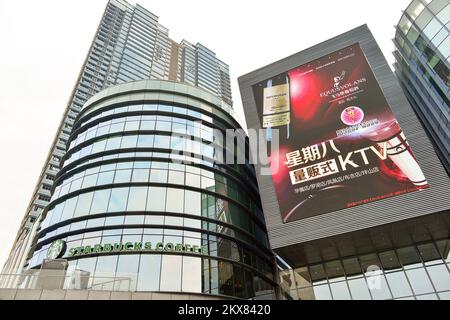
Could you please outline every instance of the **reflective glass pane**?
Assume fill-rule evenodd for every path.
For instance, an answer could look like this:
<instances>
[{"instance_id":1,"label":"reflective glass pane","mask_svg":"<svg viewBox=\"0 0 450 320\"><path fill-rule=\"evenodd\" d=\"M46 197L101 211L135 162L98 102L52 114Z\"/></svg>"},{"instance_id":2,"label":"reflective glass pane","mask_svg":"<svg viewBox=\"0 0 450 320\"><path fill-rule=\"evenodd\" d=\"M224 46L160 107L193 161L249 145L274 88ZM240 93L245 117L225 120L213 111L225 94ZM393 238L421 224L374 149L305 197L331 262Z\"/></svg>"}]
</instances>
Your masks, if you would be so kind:
<instances>
[{"instance_id":1,"label":"reflective glass pane","mask_svg":"<svg viewBox=\"0 0 450 320\"><path fill-rule=\"evenodd\" d=\"M128 194L129 188L116 188L112 190L108 208L108 212L110 212L125 211L126 209Z\"/></svg>"},{"instance_id":2,"label":"reflective glass pane","mask_svg":"<svg viewBox=\"0 0 450 320\"><path fill-rule=\"evenodd\" d=\"M325 285L314 286L313 288L316 301L317 300L332 300L331 294L329 289L328 285L325 284Z\"/></svg>"},{"instance_id":3,"label":"reflective glass pane","mask_svg":"<svg viewBox=\"0 0 450 320\"><path fill-rule=\"evenodd\" d=\"M202 289L202 271L201 258L192 257L184 256L183 259L182 287L182 291L187 292L191 292L200 293Z\"/></svg>"},{"instance_id":4,"label":"reflective glass pane","mask_svg":"<svg viewBox=\"0 0 450 320\"><path fill-rule=\"evenodd\" d=\"M107 190L98 190L94 192L93 200L91 205L90 214L106 213L107 209L107 208L111 191L110 189L105 189Z\"/></svg>"},{"instance_id":5,"label":"reflective glass pane","mask_svg":"<svg viewBox=\"0 0 450 320\"><path fill-rule=\"evenodd\" d=\"M147 199L147 187L131 187L130 190L128 202L127 207L127 211L145 211Z\"/></svg>"},{"instance_id":6,"label":"reflective glass pane","mask_svg":"<svg viewBox=\"0 0 450 320\"><path fill-rule=\"evenodd\" d=\"M349 300L351 299L347 286L346 282L340 282L336 283L331 283L330 286L334 300Z\"/></svg>"},{"instance_id":7,"label":"reflective glass pane","mask_svg":"<svg viewBox=\"0 0 450 320\"><path fill-rule=\"evenodd\" d=\"M161 274L160 289L162 291L181 291L181 284L182 262L182 257L173 255L163 255L162 260Z\"/></svg>"},{"instance_id":8,"label":"reflective glass pane","mask_svg":"<svg viewBox=\"0 0 450 320\"><path fill-rule=\"evenodd\" d=\"M407 279L404 273L405 272L397 272L393 273L390 273L386 274L386 277L391 289L394 298L403 297L412 295L412 292Z\"/></svg>"},{"instance_id":9,"label":"reflective glass pane","mask_svg":"<svg viewBox=\"0 0 450 320\"><path fill-rule=\"evenodd\" d=\"M138 291L158 291L159 287L161 267L161 255L146 254L148 255L141 255L139 270L139 274L137 288Z\"/></svg>"},{"instance_id":10,"label":"reflective glass pane","mask_svg":"<svg viewBox=\"0 0 450 320\"><path fill-rule=\"evenodd\" d=\"M349 280L348 283L352 297L355 300L371 300L371 297L365 280L361 278L359 279Z\"/></svg>"},{"instance_id":11,"label":"reflective glass pane","mask_svg":"<svg viewBox=\"0 0 450 320\"><path fill-rule=\"evenodd\" d=\"M116 276L116 281L114 287L115 290L120 290L131 291L135 290L138 270L139 260L140 255L136 255L120 255L118 260Z\"/></svg>"},{"instance_id":12,"label":"reflective glass pane","mask_svg":"<svg viewBox=\"0 0 450 320\"><path fill-rule=\"evenodd\" d=\"M428 273L437 291L445 291L450 290L450 275L446 265L442 264L443 265L439 265L428 267L427 268Z\"/></svg>"},{"instance_id":13,"label":"reflective glass pane","mask_svg":"<svg viewBox=\"0 0 450 320\"><path fill-rule=\"evenodd\" d=\"M182 213L184 209L184 190L182 189L177 189L169 188L168 187L167 192L166 211L171 212L175 212Z\"/></svg>"},{"instance_id":14,"label":"reflective glass pane","mask_svg":"<svg viewBox=\"0 0 450 320\"><path fill-rule=\"evenodd\" d=\"M147 203L147 207L146 207L148 211L163 211L165 210L166 188L158 187L149 187L148 194Z\"/></svg>"},{"instance_id":15,"label":"reflective glass pane","mask_svg":"<svg viewBox=\"0 0 450 320\"><path fill-rule=\"evenodd\" d=\"M430 281L424 269L422 268L418 268L420 269L415 269L406 271L409 280L415 294L422 294L432 292L434 291Z\"/></svg>"}]
</instances>

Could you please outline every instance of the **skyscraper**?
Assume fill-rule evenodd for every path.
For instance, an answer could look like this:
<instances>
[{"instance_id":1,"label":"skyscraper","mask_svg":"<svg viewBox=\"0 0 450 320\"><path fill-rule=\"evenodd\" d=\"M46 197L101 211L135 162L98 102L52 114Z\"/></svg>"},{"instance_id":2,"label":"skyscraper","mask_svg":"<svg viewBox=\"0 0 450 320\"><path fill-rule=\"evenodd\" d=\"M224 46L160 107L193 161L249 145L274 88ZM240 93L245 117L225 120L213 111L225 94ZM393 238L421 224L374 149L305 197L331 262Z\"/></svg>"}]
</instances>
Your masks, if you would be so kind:
<instances>
[{"instance_id":1,"label":"skyscraper","mask_svg":"<svg viewBox=\"0 0 450 320\"><path fill-rule=\"evenodd\" d=\"M21 272L32 240L39 225L35 223L50 200L50 193L62 159L65 153L74 122L84 103L95 94L109 86L135 80L150 79L173 80L200 87L217 96L231 106L232 102L228 66L217 58L213 52L200 44L193 45L184 40L179 44L169 38L168 29L158 23L158 17L139 5L133 6L122 0L109 0L91 46L80 73L42 170L23 219L12 249L3 269L3 273L14 273Z\"/></svg>"},{"instance_id":2,"label":"skyscraper","mask_svg":"<svg viewBox=\"0 0 450 320\"><path fill-rule=\"evenodd\" d=\"M394 42L396 49L394 53L396 58L395 69L396 74L407 97L435 146L436 150L448 173L450 174L450 49L450 2L446 0L414 0L405 10L397 26Z\"/></svg>"}]
</instances>

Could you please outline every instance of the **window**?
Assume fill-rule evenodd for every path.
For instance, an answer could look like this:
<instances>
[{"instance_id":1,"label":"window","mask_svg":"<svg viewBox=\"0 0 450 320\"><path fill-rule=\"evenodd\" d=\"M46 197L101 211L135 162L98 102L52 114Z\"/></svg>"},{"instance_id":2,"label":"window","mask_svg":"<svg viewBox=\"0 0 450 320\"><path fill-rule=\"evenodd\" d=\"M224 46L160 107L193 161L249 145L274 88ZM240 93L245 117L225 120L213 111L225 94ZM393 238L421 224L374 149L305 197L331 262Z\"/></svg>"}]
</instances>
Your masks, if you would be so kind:
<instances>
[{"instance_id":1,"label":"window","mask_svg":"<svg viewBox=\"0 0 450 320\"><path fill-rule=\"evenodd\" d=\"M130 181L132 170L130 169L126 170L117 170L115 174L114 183L126 183L130 182Z\"/></svg>"},{"instance_id":2,"label":"window","mask_svg":"<svg viewBox=\"0 0 450 320\"><path fill-rule=\"evenodd\" d=\"M73 198L69 199L68 199L65 204L61 219L61 221L68 220L66 219L71 219L73 215L78 197Z\"/></svg>"},{"instance_id":3,"label":"window","mask_svg":"<svg viewBox=\"0 0 450 320\"><path fill-rule=\"evenodd\" d=\"M396 272L394 273L390 273L386 274L386 277L394 297L395 298L403 297L412 295L412 291L411 290L404 272Z\"/></svg>"},{"instance_id":4,"label":"window","mask_svg":"<svg viewBox=\"0 0 450 320\"><path fill-rule=\"evenodd\" d=\"M119 256L113 255L111 256L102 256L98 257L98 259L95 271L95 275L94 284L98 284L98 286L102 286L98 289L109 290L113 290L113 282L109 283L109 284L105 289L104 285L111 280L111 278L115 276L118 257ZM97 286L94 286L94 291Z\"/></svg>"},{"instance_id":5,"label":"window","mask_svg":"<svg viewBox=\"0 0 450 320\"><path fill-rule=\"evenodd\" d=\"M108 172L103 172L98 175L97 185L102 185L111 184L113 181L114 175L114 171L110 171Z\"/></svg>"},{"instance_id":6,"label":"window","mask_svg":"<svg viewBox=\"0 0 450 320\"><path fill-rule=\"evenodd\" d=\"M162 260L161 274L160 289L162 291L181 291L181 284L182 262L182 257L173 255L163 255Z\"/></svg>"},{"instance_id":7,"label":"window","mask_svg":"<svg viewBox=\"0 0 450 320\"><path fill-rule=\"evenodd\" d=\"M148 193L147 204L147 211L163 211L165 210L166 188L158 187L149 187Z\"/></svg>"},{"instance_id":8,"label":"window","mask_svg":"<svg viewBox=\"0 0 450 320\"><path fill-rule=\"evenodd\" d=\"M429 293L434 291L430 281L424 269L420 268L419 269L415 269L406 271L407 276L410 282L412 287L415 294L420 294Z\"/></svg>"},{"instance_id":9,"label":"window","mask_svg":"<svg viewBox=\"0 0 450 320\"><path fill-rule=\"evenodd\" d=\"M175 184L183 185L184 183L184 172L174 171L169 171L169 176L168 183Z\"/></svg>"},{"instance_id":10,"label":"window","mask_svg":"<svg viewBox=\"0 0 450 320\"><path fill-rule=\"evenodd\" d=\"M155 141L154 146L155 148L159 148L168 149L170 146L170 136L166 136L159 135L155 136Z\"/></svg>"},{"instance_id":11,"label":"window","mask_svg":"<svg viewBox=\"0 0 450 320\"><path fill-rule=\"evenodd\" d=\"M74 213L74 217L85 216L83 215L88 215L92 200L93 196L93 192L83 194L79 195L77 205Z\"/></svg>"},{"instance_id":12,"label":"window","mask_svg":"<svg viewBox=\"0 0 450 320\"><path fill-rule=\"evenodd\" d=\"M184 210L184 190L182 189L176 189L168 188L167 192L166 211L171 212L177 212L182 213Z\"/></svg>"},{"instance_id":13,"label":"window","mask_svg":"<svg viewBox=\"0 0 450 320\"><path fill-rule=\"evenodd\" d=\"M124 136L122 139L121 149L122 148L132 148L136 147L137 141L137 136Z\"/></svg>"},{"instance_id":14,"label":"window","mask_svg":"<svg viewBox=\"0 0 450 320\"><path fill-rule=\"evenodd\" d=\"M348 281L348 283L352 297L355 300L370 300L371 298L366 282L364 279L356 279Z\"/></svg>"},{"instance_id":15,"label":"window","mask_svg":"<svg viewBox=\"0 0 450 320\"><path fill-rule=\"evenodd\" d=\"M118 261L117 268L116 277L121 277L125 278L121 281L115 281L114 290L134 291L136 288L136 283L138 270L139 260L140 255L120 255Z\"/></svg>"},{"instance_id":16,"label":"window","mask_svg":"<svg viewBox=\"0 0 450 320\"><path fill-rule=\"evenodd\" d=\"M161 267L161 255L152 255L154 254L146 255L142 254L140 260L138 281L137 286L137 291L158 291L159 287Z\"/></svg>"},{"instance_id":17,"label":"window","mask_svg":"<svg viewBox=\"0 0 450 320\"><path fill-rule=\"evenodd\" d=\"M145 148L149 148L153 147L153 144L154 136L150 135L140 135L138 138L137 146L140 147Z\"/></svg>"},{"instance_id":18,"label":"window","mask_svg":"<svg viewBox=\"0 0 450 320\"><path fill-rule=\"evenodd\" d=\"M166 183L167 181L167 170L156 169L152 169L150 175L150 182L161 183Z\"/></svg>"},{"instance_id":19,"label":"window","mask_svg":"<svg viewBox=\"0 0 450 320\"><path fill-rule=\"evenodd\" d=\"M184 212L187 214L198 215L196 216L201 216L201 194L198 192L191 191L189 190L185 190L185 208Z\"/></svg>"},{"instance_id":20,"label":"window","mask_svg":"<svg viewBox=\"0 0 450 320\"><path fill-rule=\"evenodd\" d=\"M127 211L145 211L146 206L147 194L147 188L145 187L131 187L130 190Z\"/></svg>"},{"instance_id":21,"label":"window","mask_svg":"<svg viewBox=\"0 0 450 320\"><path fill-rule=\"evenodd\" d=\"M148 169L134 169L133 172L132 178L132 182L148 182L150 170Z\"/></svg>"},{"instance_id":22,"label":"window","mask_svg":"<svg viewBox=\"0 0 450 320\"><path fill-rule=\"evenodd\" d=\"M202 266L200 258L184 256L183 258L182 281L182 292L193 292L200 293L202 289Z\"/></svg>"},{"instance_id":23,"label":"window","mask_svg":"<svg viewBox=\"0 0 450 320\"><path fill-rule=\"evenodd\" d=\"M94 193L90 214L94 214L103 213L107 212L107 208L111 190L109 189L105 190L99 190L94 192Z\"/></svg>"},{"instance_id":24,"label":"window","mask_svg":"<svg viewBox=\"0 0 450 320\"><path fill-rule=\"evenodd\" d=\"M346 282L339 282L335 283L331 283L330 286L334 300L350 300L350 294L348 290Z\"/></svg>"},{"instance_id":25,"label":"window","mask_svg":"<svg viewBox=\"0 0 450 320\"><path fill-rule=\"evenodd\" d=\"M109 203L108 212L110 212L125 211L127 202L129 188L115 188L117 189L112 189Z\"/></svg>"}]
</instances>

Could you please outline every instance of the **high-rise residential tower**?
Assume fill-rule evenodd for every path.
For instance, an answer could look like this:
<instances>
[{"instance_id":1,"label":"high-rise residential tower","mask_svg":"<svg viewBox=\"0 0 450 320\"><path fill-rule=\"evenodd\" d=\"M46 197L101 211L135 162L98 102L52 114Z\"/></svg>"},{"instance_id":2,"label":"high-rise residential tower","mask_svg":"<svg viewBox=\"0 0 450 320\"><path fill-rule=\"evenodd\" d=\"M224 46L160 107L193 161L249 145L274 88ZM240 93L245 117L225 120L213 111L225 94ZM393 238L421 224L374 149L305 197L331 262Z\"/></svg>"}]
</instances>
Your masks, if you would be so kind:
<instances>
[{"instance_id":1,"label":"high-rise residential tower","mask_svg":"<svg viewBox=\"0 0 450 320\"><path fill-rule=\"evenodd\" d=\"M395 68L396 74L407 97L431 139L439 156L449 174L450 172L450 0L414 0L405 10L397 26L394 42L396 49L394 53L396 58Z\"/></svg>"},{"instance_id":2,"label":"high-rise residential tower","mask_svg":"<svg viewBox=\"0 0 450 320\"><path fill-rule=\"evenodd\" d=\"M72 93L60 124L23 219L12 249L3 269L3 273L21 273L32 240L39 225L37 221L45 206L49 203L52 186L60 167L60 162L65 153L74 122L83 105L91 96L112 85L143 79L156 79L178 81L202 88L219 97L228 104L232 104L228 66L217 58L213 52L200 44L193 45L186 41L178 43L169 38L168 29L158 23L158 17L139 5L133 6L122 0L109 0L99 26Z\"/></svg>"}]
</instances>

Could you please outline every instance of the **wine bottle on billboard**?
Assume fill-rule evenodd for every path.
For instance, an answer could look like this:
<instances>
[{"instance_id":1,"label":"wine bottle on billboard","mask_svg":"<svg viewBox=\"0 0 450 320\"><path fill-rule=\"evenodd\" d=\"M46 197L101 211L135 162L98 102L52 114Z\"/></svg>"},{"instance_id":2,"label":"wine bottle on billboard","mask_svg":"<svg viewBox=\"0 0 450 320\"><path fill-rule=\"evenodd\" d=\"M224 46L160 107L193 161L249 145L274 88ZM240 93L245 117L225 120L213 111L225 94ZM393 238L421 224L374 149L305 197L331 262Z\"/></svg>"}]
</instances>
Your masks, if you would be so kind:
<instances>
[{"instance_id":1,"label":"wine bottle on billboard","mask_svg":"<svg viewBox=\"0 0 450 320\"><path fill-rule=\"evenodd\" d=\"M289 82L289 78L287 74L276 76L266 81L263 91L263 127L266 128L266 138L268 142L272 140L272 131L274 127L281 131L279 135L281 137L285 136L289 140L290 130L290 101Z\"/></svg>"}]
</instances>

